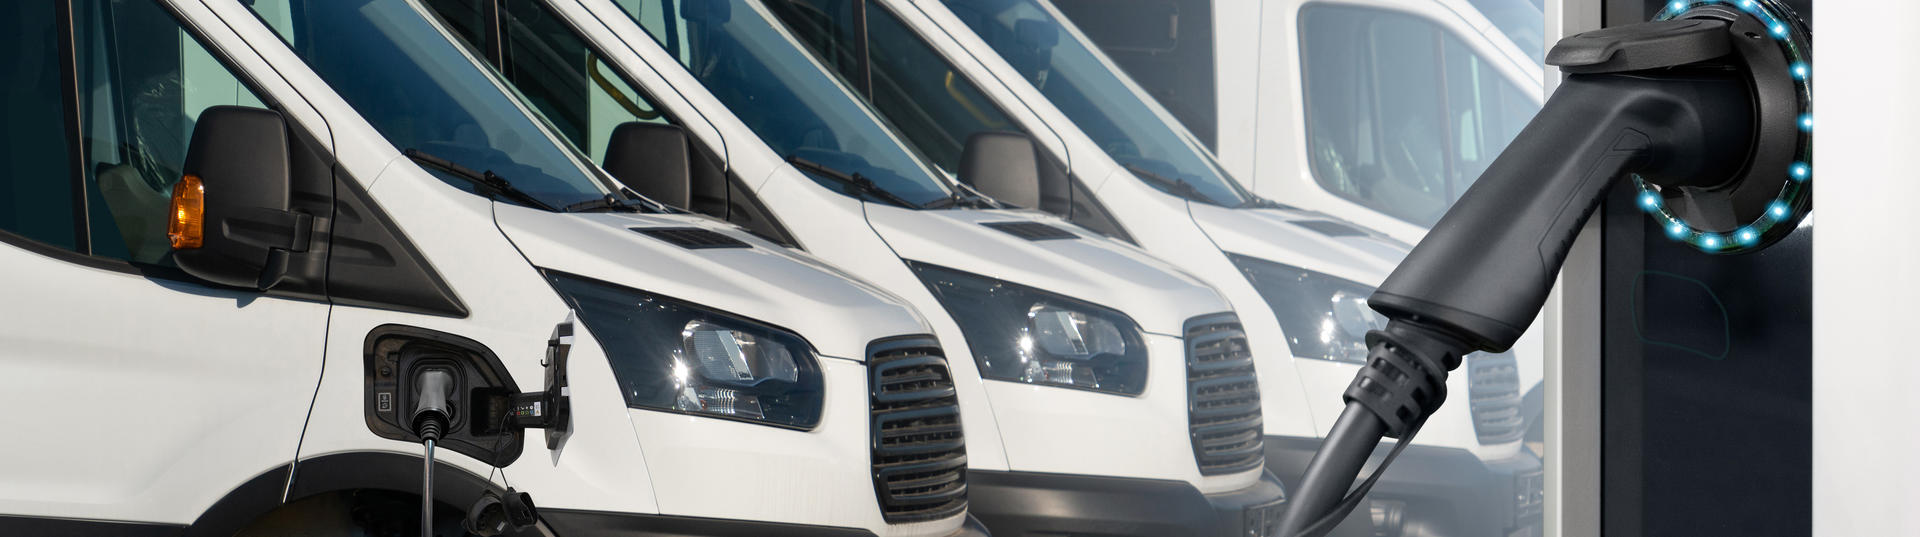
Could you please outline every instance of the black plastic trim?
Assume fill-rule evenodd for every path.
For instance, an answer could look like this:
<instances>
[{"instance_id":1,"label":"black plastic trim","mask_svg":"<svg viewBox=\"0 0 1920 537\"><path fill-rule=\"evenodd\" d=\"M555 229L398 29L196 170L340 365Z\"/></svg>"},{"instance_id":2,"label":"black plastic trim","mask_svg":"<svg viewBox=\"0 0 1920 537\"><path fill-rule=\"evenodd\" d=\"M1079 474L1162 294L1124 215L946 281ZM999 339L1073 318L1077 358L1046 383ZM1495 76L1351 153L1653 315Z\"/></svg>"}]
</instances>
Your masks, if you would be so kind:
<instances>
[{"instance_id":1,"label":"black plastic trim","mask_svg":"<svg viewBox=\"0 0 1920 537\"><path fill-rule=\"evenodd\" d=\"M1292 222L1294 225L1314 231L1329 237L1366 236L1370 235L1366 231L1344 223L1330 220L1300 220Z\"/></svg>"},{"instance_id":2,"label":"black plastic trim","mask_svg":"<svg viewBox=\"0 0 1920 537\"><path fill-rule=\"evenodd\" d=\"M1243 327L1235 313L1224 312L1197 316L1187 320L1183 327L1189 436L1196 462L1202 475L1222 475L1243 472L1262 467L1263 418L1254 358Z\"/></svg>"},{"instance_id":3,"label":"black plastic trim","mask_svg":"<svg viewBox=\"0 0 1920 537\"><path fill-rule=\"evenodd\" d=\"M1057 474L971 470L970 511L998 537L1056 536L1066 534L1123 537L1171 536L1268 537L1264 532L1247 533L1243 526L1248 508L1258 507L1277 516L1286 498L1281 482L1270 472L1263 472L1259 481L1244 490L1206 496L1192 485L1182 481Z\"/></svg>"},{"instance_id":4,"label":"black plastic trim","mask_svg":"<svg viewBox=\"0 0 1920 537\"><path fill-rule=\"evenodd\" d=\"M1079 235L1065 229L1039 222L1025 221L982 222L982 226L997 230L1029 241L1062 240L1078 239Z\"/></svg>"},{"instance_id":5,"label":"black plastic trim","mask_svg":"<svg viewBox=\"0 0 1920 537\"><path fill-rule=\"evenodd\" d=\"M680 516L562 509L540 509L542 520L559 536L583 535L617 537L757 537L775 535L790 537L871 537L875 535L864 529Z\"/></svg>"},{"instance_id":6,"label":"black plastic trim","mask_svg":"<svg viewBox=\"0 0 1920 537\"><path fill-rule=\"evenodd\" d=\"M640 234L690 250L709 249L741 249L752 248L749 244L719 232L699 227L669 227L655 228L635 227L629 229Z\"/></svg>"},{"instance_id":7,"label":"black plastic trim","mask_svg":"<svg viewBox=\"0 0 1920 537\"><path fill-rule=\"evenodd\" d=\"M62 96L65 132L70 170L70 186L72 191L73 217L75 221L75 249L81 253L92 254L91 225L85 184L86 178L86 145L83 130L84 119L79 107L79 98L75 28L72 0L58 1L55 10L57 20L53 22L59 33L57 48L61 72Z\"/></svg>"},{"instance_id":8,"label":"black plastic trim","mask_svg":"<svg viewBox=\"0 0 1920 537\"><path fill-rule=\"evenodd\" d=\"M383 490L415 494L421 493L421 465L423 457L419 455L388 452L356 451L324 455L298 461L285 499L288 503L325 493L350 490ZM434 498L439 503L464 507L471 505L487 490L504 494L504 489L492 485L484 477L457 466L442 462L435 462Z\"/></svg>"},{"instance_id":9,"label":"black plastic trim","mask_svg":"<svg viewBox=\"0 0 1920 537\"><path fill-rule=\"evenodd\" d=\"M175 537L183 530L182 526L171 524L90 520L13 516L0 516L0 535L17 535L39 537Z\"/></svg>"},{"instance_id":10,"label":"black plastic trim","mask_svg":"<svg viewBox=\"0 0 1920 537\"><path fill-rule=\"evenodd\" d=\"M1516 486L1516 478L1541 469L1541 461L1524 450L1510 458L1497 461L1483 461L1467 450L1414 444L1407 447L1369 493L1369 499L1406 501L1404 520L1409 527L1417 523L1437 535L1507 535L1525 524L1516 524ZM1265 442L1267 470L1289 483L1298 483L1308 463L1322 443L1318 438L1267 436ZM1334 530L1332 535L1372 535L1367 509L1362 508ZM1388 450L1378 450L1372 460L1375 464Z\"/></svg>"},{"instance_id":11,"label":"black plastic trim","mask_svg":"<svg viewBox=\"0 0 1920 537\"><path fill-rule=\"evenodd\" d=\"M883 338L869 343L865 354L868 370L870 459L875 492L883 518L887 523L905 523L938 520L965 514L967 507L967 451L953 376L943 349L933 335L912 335ZM922 373L890 376L887 371L917 370ZM926 378L923 373L936 373Z\"/></svg>"},{"instance_id":12,"label":"black plastic trim","mask_svg":"<svg viewBox=\"0 0 1920 537\"><path fill-rule=\"evenodd\" d=\"M462 318L469 316L468 308L425 256L352 175L334 164L334 211L330 220L327 288L335 302L341 304ZM358 258L350 257L354 253L362 253Z\"/></svg>"}]
</instances>

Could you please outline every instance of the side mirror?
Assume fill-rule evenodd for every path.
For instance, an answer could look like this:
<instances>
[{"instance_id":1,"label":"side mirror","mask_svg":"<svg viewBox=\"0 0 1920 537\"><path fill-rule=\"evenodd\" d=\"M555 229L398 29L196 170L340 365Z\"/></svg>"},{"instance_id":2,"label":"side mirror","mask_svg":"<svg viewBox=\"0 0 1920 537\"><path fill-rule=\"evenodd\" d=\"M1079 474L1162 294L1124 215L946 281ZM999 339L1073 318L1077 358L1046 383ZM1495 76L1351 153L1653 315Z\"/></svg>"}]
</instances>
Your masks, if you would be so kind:
<instances>
[{"instance_id":1,"label":"side mirror","mask_svg":"<svg viewBox=\"0 0 1920 537\"><path fill-rule=\"evenodd\" d=\"M688 136L679 126L638 122L627 122L616 127L610 137L603 168L618 181L629 189L654 200L678 208L689 208L691 201L690 153Z\"/></svg>"},{"instance_id":2,"label":"side mirror","mask_svg":"<svg viewBox=\"0 0 1920 537\"><path fill-rule=\"evenodd\" d=\"M279 283L287 273L290 253L307 251L312 232L312 216L290 211L291 165L287 125L279 113L265 109L218 105L203 111L193 131L183 167L183 178L174 185L167 230L174 262L188 274L217 284L266 290Z\"/></svg>"},{"instance_id":3,"label":"side mirror","mask_svg":"<svg viewBox=\"0 0 1920 537\"><path fill-rule=\"evenodd\" d=\"M1063 215L1071 214L1070 186L1065 167L1023 133L990 131L975 133L969 137L963 150L958 171L959 181L994 199L1013 205Z\"/></svg>"}]
</instances>

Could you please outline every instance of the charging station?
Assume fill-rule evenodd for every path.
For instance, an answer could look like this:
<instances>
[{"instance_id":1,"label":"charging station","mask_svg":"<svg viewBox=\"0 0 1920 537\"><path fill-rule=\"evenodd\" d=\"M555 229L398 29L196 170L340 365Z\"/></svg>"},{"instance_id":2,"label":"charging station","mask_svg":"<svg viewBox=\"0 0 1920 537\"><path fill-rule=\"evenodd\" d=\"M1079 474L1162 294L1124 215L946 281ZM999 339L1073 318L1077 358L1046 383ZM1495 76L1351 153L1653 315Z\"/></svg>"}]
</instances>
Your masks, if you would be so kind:
<instances>
[{"instance_id":1,"label":"charging station","mask_svg":"<svg viewBox=\"0 0 1920 537\"><path fill-rule=\"evenodd\" d=\"M1728 255L1702 255L1699 242L1673 238L1665 213L1646 210L1641 189L1625 182L1615 186L1600 212L1600 521L1603 535L1705 535L1800 536L1812 533L1812 271L1814 227L1810 219L1779 233L1777 241L1758 251ZM1654 19L1673 9L1672 3L1652 0L1606 0L1602 23L1608 27ZM1787 2L1802 21L1811 22L1810 0Z\"/></svg>"},{"instance_id":2,"label":"charging station","mask_svg":"<svg viewBox=\"0 0 1920 537\"><path fill-rule=\"evenodd\" d=\"M1815 298L1815 288L1830 294L1842 280L1896 298L1913 295L1897 270L1860 255L1884 252L1884 245L1857 235L1880 224L1861 201L1901 194L1900 187L1869 195L1862 181L1852 181L1847 190L1825 190L1821 263L1816 263L1815 218L1806 217L1764 249L1735 255L1702 255L1699 243L1675 236L1632 183L1616 184L1574 244L1544 318L1547 336L1547 534L1569 537L1660 535L1891 535L1913 530L1912 515L1869 507L1912 504L1911 464L1884 460L1899 449L1898 432L1882 432L1849 414L1898 400L1875 390L1874 383L1897 383L1884 359L1830 352L1887 325L1858 322L1859 318L1888 319L1887 312L1826 315L1865 307L1856 296ZM1548 1L1547 32L1550 38L1653 20L1677 3L1652 0ZM1873 61L1848 55L1872 50L1873 30L1888 30L1893 13L1858 14L1843 22L1849 33L1823 32L1825 57L1853 69ZM1819 152L1824 161L1857 172L1875 170L1867 147L1850 147L1870 136L1823 122L1827 146L1849 149ZM1867 101L1823 100L1822 118L1848 117L1853 125L1895 121ZM1810 0L1781 2L1810 28L1816 15ZM1881 89L1897 86L1905 69L1893 69ZM1788 173L1813 175L1812 160ZM1549 66L1550 91L1564 76ZM1831 258L1841 248L1855 255L1847 260ZM1862 177L1825 170L1823 177ZM1821 79L1831 89L1845 82ZM1812 130L1810 113L1801 127Z\"/></svg>"},{"instance_id":3,"label":"charging station","mask_svg":"<svg viewBox=\"0 0 1920 537\"><path fill-rule=\"evenodd\" d=\"M1445 380L1470 351L1504 352L1530 327L1535 311L1577 305L1554 316L1561 352L1549 357L1549 379L1584 383L1570 394L1554 392L1548 458L1573 453L1589 472L1568 489L1567 460L1549 471L1549 534L1565 529L1562 510L1577 501L1599 535L1808 534L1812 526L1811 376L1812 336L1811 300L1813 156L1812 33L1804 15L1811 3L1773 0L1681 0L1627 3L1610 0L1600 4L1600 26L1563 36L1544 57L1564 75L1542 109L1369 298L1369 306L1391 319L1384 328L1367 333L1368 361L1343 396L1346 407L1297 484L1281 529L1288 535L1322 535L1363 500L1375 481L1447 397ZM1593 273L1574 280L1579 297L1552 299L1566 264ZM1401 440L1363 480L1360 476L1374 447L1385 437ZM1591 427L1572 445L1567 432Z\"/></svg>"}]
</instances>

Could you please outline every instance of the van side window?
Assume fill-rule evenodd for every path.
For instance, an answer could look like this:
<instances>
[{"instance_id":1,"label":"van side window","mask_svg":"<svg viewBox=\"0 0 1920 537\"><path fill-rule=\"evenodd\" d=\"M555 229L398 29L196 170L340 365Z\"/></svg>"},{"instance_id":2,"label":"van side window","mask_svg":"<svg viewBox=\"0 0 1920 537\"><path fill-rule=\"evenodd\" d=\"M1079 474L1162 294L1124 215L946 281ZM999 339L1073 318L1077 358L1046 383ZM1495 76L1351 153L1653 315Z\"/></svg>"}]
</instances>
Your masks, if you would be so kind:
<instances>
[{"instance_id":1,"label":"van side window","mask_svg":"<svg viewBox=\"0 0 1920 537\"><path fill-rule=\"evenodd\" d=\"M8 2L1 8L0 57L6 64L0 71L5 106L0 115L0 193L0 230L70 251L77 248L76 195L65 106L63 102L60 36L51 22L56 16L53 2Z\"/></svg>"},{"instance_id":2,"label":"van side window","mask_svg":"<svg viewBox=\"0 0 1920 537\"><path fill-rule=\"evenodd\" d=\"M1328 191L1378 211L1421 226L1432 226L1538 111L1538 105L1462 41L1428 20L1409 15L1363 8L1313 6L1303 9L1300 24L1306 98L1307 141L1311 168L1316 181Z\"/></svg>"},{"instance_id":3,"label":"van side window","mask_svg":"<svg viewBox=\"0 0 1920 537\"><path fill-rule=\"evenodd\" d=\"M1053 4L1135 82L1152 96L1208 147L1217 150L1218 120L1214 40L1213 0L1055 0Z\"/></svg>"},{"instance_id":4,"label":"van side window","mask_svg":"<svg viewBox=\"0 0 1920 537\"><path fill-rule=\"evenodd\" d=\"M500 70L503 78L524 95L529 103L554 126L559 134L597 162L604 162L607 142L615 126L627 122L672 123L647 96L633 89L561 19L533 0L505 0L498 3L501 40L497 56L486 48L493 46L480 16L493 0L430 0L426 3L447 22L448 28Z\"/></svg>"},{"instance_id":5,"label":"van side window","mask_svg":"<svg viewBox=\"0 0 1920 537\"><path fill-rule=\"evenodd\" d=\"M165 226L172 185L178 181L196 119L202 110L219 105L266 106L154 1L78 0L71 2L73 73L65 72L58 59L67 52L53 22L60 19L53 2L8 3L8 31L0 44L7 59L5 133L0 186L7 195L0 202L0 229L63 249L146 265L171 266ZM63 97L63 77L71 74L77 87L78 123L73 123L74 104Z\"/></svg>"},{"instance_id":6,"label":"van side window","mask_svg":"<svg viewBox=\"0 0 1920 537\"><path fill-rule=\"evenodd\" d=\"M864 0L796 0L768 3L771 10L826 64L864 91L872 106L933 163L949 175L956 174L965 142L971 134L982 131L1021 130L992 100L884 7L865 1L864 12L866 25L863 32L856 32L850 19L854 6ZM864 35L868 43L869 80L861 84L861 62L857 55L857 35Z\"/></svg>"},{"instance_id":7,"label":"van side window","mask_svg":"<svg viewBox=\"0 0 1920 537\"><path fill-rule=\"evenodd\" d=\"M165 229L172 185L179 180L194 125L202 110L223 104L265 108L260 100L154 2L95 0L74 2L75 50L85 148L85 188L89 201L92 254L148 264L171 265Z\"/></svg>"}]
</instances>

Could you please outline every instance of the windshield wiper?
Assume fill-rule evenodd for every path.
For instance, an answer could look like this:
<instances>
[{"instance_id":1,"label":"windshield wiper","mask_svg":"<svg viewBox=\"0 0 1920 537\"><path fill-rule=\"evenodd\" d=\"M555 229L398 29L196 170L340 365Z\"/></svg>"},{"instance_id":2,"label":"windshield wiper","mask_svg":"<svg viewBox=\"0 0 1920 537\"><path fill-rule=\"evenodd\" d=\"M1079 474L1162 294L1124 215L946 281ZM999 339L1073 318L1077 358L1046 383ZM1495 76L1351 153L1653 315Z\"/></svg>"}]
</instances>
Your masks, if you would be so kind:
<instances>
[{"instance_id":1,"label":"windshield wiper","mask_svg":"<svg viewBox=\"0 0 1920 537\"><path fill-rule=\"evenodd\" d=\"M1125 168L1140 178L1159 185L1187 199L1215 205L1222 205L1203 193L1196 187L1187 181L1180 179L1169 178L1135 164L1126 164Z\"/></svg>"},{"instance_id":2,"label":"windshield wiper","mask_svg":"<svg viewBox=\"0 0 1920 537\"><path fill-rule=\"evenodd\" d=\"M1248 199L1240 208L1252 208L1256 209L1260 208L1288 210L1293 211L1301 211L1300 208L1257 195L1249 193L1247 193Z\"/></svg>"},{"instance_id":3,"label":"windshield wiper","mask_svg":"<svg viewBox=\"0 0 1920 537\"><path fill-rule=\"evenodd\" d=\"M471 182L477 187L496 195L510 197L535 207L550 211L560 210L515 187L508 180L491 171L478 172L460 165L417 149L404 149L403 154L415 162L438 169Z\"/></svg>"},{"instance_id":4,"label":"windshield wiper","mask_svg":"<svg viewBox=\"0 0 1920 537\"><path fill-rule=\"evenodd\" d=\"M1002 208L1003 204L979 192L975 189L963 183L952 183L954 190L949 196L924 204L923 209L943 209L957 206L967 208L977 209Z\"/></svg>"},{"instance_id":5,"label":"windshield wiper","mask_svg":"<svg viewBox=\"0 0 1920 537\"><path fill-rule=\"evenodd\" d=\"M862 193L874 196L895 204L911 208L923 208L920 204L909 201L879 186L867 178L858 173L847 173L823 164L815 162L796 156L790 156L785 160L790 164L804 171L812 172L818 176L827 177L842 184L853 188Z\"/></svg>"},{"instance_id":6,"label":"windshield wiper","mask_svg":"<svg viewBox=\"0 0 1920 537\"><path fill-rule=\"evenodd\" d=\"M598 210L610 211L615 210L623 210L633 212L643 212L660 209L656 205L642 199L636 199L624 198L619 195L610 193L602 197L567 205L560 210L571 213Z\"/></svg>"}]
</instances>

